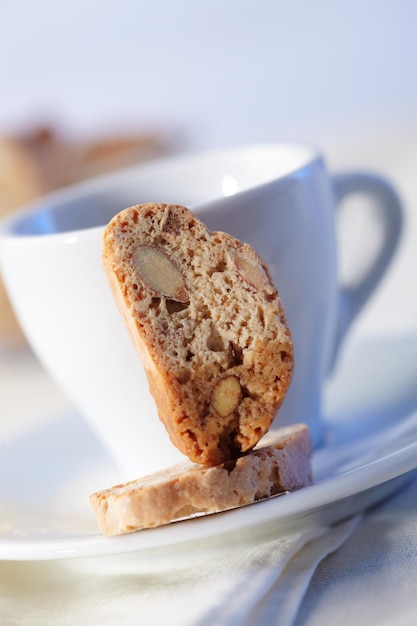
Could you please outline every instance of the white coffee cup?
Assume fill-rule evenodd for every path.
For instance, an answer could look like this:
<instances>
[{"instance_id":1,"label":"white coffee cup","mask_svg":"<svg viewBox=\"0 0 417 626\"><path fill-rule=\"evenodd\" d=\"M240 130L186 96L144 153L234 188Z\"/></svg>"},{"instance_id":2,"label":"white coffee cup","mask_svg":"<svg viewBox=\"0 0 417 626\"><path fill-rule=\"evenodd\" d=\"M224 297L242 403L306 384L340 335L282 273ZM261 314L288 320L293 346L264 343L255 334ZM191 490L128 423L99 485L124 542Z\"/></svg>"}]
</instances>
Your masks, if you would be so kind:
<instances>
[{"instance_id":1,"label":"white coffee cup","mask_svg":"<svg viewBox=\"0 0 417 626\"><path fill-rule=\"evenodd\" d=\"M269 266L280 294L293 335L295 362L293 382L273 427L300 421L309 424L315 444L319 444L323 435L321 402L323 385L348 327L384 273L398 243L401 227L401 208L395 192L384 179L364 173L329 174L319 153L307 145L253 145L252 146L214 152L169 158L96 179L49 196L3 223L0 228L0 264L8 292L26 336L44 366L80 410L120 467L121 478L134 478L166 467L184 458L171 443L158 417L144 371L114 302L101 265L101 240L104 227L113 215L129 206L146 202L164 202L182 204L193 210L211 230L224 230L253 246ZM335 237L335 211L341 199L354 191L372 195L377 202L384 231L383 246L360 284L350 289L339 287L337 272L338 263Z\"/></svg>"}]
</instances>

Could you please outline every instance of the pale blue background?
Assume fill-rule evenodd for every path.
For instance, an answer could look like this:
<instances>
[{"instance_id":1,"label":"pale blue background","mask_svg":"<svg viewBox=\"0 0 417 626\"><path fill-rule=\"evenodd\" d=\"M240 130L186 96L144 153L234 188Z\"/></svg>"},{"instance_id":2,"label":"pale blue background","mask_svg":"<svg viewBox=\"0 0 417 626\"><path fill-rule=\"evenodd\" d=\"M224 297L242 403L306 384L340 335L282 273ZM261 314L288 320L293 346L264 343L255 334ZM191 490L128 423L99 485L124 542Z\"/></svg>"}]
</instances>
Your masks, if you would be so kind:
<instances>
[{"instance_id":1,"label":"pale blue background","mask_svg":"<svg viewBox=\"0 0 417 626\"><path fill-rule=\"evenodd\" d=\"M54 0L15 0L4 4L0 14L0 128L18 124L29 118L56 116L78 130L94 132L103 125L116 122L164 125L183 131L190 146L209 146L264 139L302 138L321 142L323 136L348 136L380 130L394 121L417 123L417 3L412 0L302 0L290 2L281 0L147 0L74 0L65 3Z\"/></svg>"}]
</instances>

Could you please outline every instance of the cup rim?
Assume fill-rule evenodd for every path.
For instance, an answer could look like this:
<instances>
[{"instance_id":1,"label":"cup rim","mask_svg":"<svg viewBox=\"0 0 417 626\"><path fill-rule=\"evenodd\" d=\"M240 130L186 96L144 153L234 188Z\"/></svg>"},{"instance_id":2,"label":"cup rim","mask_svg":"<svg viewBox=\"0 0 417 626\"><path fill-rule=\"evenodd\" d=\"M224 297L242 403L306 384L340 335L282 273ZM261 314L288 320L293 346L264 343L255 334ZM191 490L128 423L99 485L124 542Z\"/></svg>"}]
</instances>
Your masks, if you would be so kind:
<instances>
[{"instance_id":1,"label":"cup rim","mask_svg":"<svg viewBox=\"0 0 417 626\"><path fill-rule=\"evenodd\" d=\"M237 196L250 190L268 185L278 180L282 180L295 175L322 158L316 146L305 142L271 142L267 143L247 144L227 148L193 151L157 158L109 173L102 174L51 192L24 206L0 221L0 240L17 241L23 242L53 240L64 237L80 236L84 233L92 233L103 230L107 222L93 226L86 226L46 232L27 232L22 226L37 216L48 213L62 211L62 206L97 193L109 191L125 180L131 179L138 173L143 175L149 172L177 167L195 167L197 161L202 163L206 160L221 159L232 159L255 156L261 154L275 154L279 151L297 153L299 162L287 167L285 171L274 176L267 176L265 180L233 194ZM214 203L226 196L219 197L193 204L195 208Z\"/></svg>"}]
</instances>

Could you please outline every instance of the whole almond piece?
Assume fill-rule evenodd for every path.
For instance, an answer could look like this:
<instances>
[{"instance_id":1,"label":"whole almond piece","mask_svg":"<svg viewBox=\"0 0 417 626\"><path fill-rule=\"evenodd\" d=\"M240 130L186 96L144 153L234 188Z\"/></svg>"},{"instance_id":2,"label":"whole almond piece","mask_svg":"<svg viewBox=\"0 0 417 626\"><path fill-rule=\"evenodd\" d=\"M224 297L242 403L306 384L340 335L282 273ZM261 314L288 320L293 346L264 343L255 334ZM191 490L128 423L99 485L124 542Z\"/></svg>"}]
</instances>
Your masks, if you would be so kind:
<instances>
[{"instance_id":1,"label":"whole almond piece","mask_svg":"<svg viewBox=\"0 0 417 626\"><path fill-rule=\"evenodd\" d=\"M151 289L157 294L181 303L188 303L189 299L188 294L184 280L180 270L174 261L161 249L151 245L139 245L134 252L133 259L138 275L145 285Z\"/></svg>"},{"instance_id":2,"label":"whole almond piece","mask_svg":"<svg viewBox=\"0 0 417 626\"><path fill-rule=\"evenodd\" d=\"M238 275L251 290L256 292L261 290L269 284L268 278L262 266L257 263L253 260L239 253L235 253L233 258Z\"/></svg>"},{"instance_id":3,"label":"whole almond piece","mask_svg":"<svg viewBox=\"0 0 417 626\"><path fill-rule=\"evenodd\" d=\"M218 381L215 386L212 393L211 402L212 405L217 414L221 417L226 417L232 413L239 405L242 399L242 390L238 379L232 375L228 375Z\"/></svg>"}]
</instances>

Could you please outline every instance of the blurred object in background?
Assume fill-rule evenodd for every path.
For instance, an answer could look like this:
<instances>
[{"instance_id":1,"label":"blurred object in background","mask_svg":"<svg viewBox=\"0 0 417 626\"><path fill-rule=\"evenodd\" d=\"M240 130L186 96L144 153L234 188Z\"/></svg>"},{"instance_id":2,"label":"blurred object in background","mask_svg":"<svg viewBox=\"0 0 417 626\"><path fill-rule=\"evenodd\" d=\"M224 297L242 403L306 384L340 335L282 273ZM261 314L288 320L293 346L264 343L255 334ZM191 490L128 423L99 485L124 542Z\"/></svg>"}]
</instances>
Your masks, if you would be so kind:
<instances>
[{"instance_id":1,"label":"blurred object in background","mask_svg":"<svg viewBox=\"0 0 417 626\"><path fill-rule=\"evenodd\" d=\"M48 126L38 125L29 130L11 135L0 136L0 220L24 205L50 192L70 184L167 154L176 148L170 137L161 133L115 132L87 141L70 139L62 132ZM8 347L18 346L24 344L24 339L7 298L3 284L0 279L0 345Z\"/></svg>"}]
</instances>

